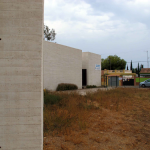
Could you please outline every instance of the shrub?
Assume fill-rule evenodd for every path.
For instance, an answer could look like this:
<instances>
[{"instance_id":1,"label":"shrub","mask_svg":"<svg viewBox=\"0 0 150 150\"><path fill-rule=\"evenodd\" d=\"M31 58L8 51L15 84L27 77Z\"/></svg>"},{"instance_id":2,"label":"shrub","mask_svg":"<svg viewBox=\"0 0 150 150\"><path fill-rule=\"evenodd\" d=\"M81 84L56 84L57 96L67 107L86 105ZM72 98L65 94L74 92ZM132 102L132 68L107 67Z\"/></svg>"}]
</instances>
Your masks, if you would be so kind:
<instances>
[{"instance_id":1,"label":"shrub","mask_svg":"<svg viewBox=\"0 0 150 150\"><path fill-rule=\"evenodd\" d=\"M58 95L49 93L48 92L44 92L44 104L47 105L51 105L59 103L62 98Z\"/></svg>"},{"instance_id":2,"label":"shrub","mask_svg":"<svg viewBox=\"0 0 150 150\"><path fill-rule=\"evenodd\" d=\"M98 86L94 85L87 85L86 88L96 88Z\"/></svg>"},{"instance_id":3,"label":"shrub","mask_svg":"<svg viewBox=\"0 0 150 150\"><path fill-rule=\"evenodd\" d=\"M74 90L78 89L77 85L73 84L63 83L59 84L58 85L56 91L61 91L70 90Z\"/></svg>"}]
</instances>

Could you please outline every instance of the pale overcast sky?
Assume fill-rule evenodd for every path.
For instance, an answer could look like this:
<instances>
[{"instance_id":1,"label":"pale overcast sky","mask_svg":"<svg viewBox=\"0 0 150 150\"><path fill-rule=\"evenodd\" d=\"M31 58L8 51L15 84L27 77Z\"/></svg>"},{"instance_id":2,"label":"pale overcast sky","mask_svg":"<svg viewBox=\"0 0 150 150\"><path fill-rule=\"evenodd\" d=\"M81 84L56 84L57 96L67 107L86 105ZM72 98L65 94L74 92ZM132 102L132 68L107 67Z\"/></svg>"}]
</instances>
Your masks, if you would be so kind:
<instances>
[{"instance_id":1,"label":"pale overcast sky","mask_svg":"<svg viewBox=\"0 0 150 150\"><path fill-rule=\"evenodd\" d=\"M44 17L44 24L49 26L50 29L54 28L57 34L54 42L64 45L80 49L84 52L91 52L95 53L100 54L103 59L110 55L117 55L128 62L133 61L133 66L137 68L138 62L144 64L144 68L147 68L147 51L150 58L150 0L45 0ZM131 65L128 63L128 67ZM144 61L146 62L139 62Z\"/></svg>"}]
</instances>

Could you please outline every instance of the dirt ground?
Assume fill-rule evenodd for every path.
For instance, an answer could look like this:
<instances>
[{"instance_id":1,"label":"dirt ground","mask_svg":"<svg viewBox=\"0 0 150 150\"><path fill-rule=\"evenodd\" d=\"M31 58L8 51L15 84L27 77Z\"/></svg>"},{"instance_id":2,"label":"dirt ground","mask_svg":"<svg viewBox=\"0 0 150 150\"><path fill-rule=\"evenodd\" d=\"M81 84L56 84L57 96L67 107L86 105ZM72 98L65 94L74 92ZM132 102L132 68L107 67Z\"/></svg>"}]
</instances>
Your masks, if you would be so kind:
<instances>
[{"instance_id":1,"label":"dirt ground","mask_svg":"<svg viewBox=\"0 0 150 150\"><path fill-rule=\"evenodd\" d=\"M111 106L113 108L115 104L110 105L109 109L105 108L98 109L92 110L89 116L86 124L86 128L84 128L84 124L82 130L74 129L66 131L65 134L57 133L53 134L45 135L44 140L44 150L150 150L150 90L147 89L148 94L147 98L139 94L136 99L131 101L132 109L125 109L122 107L118 108L122 110L111 111Z\"/></svg>"}]
</instances>

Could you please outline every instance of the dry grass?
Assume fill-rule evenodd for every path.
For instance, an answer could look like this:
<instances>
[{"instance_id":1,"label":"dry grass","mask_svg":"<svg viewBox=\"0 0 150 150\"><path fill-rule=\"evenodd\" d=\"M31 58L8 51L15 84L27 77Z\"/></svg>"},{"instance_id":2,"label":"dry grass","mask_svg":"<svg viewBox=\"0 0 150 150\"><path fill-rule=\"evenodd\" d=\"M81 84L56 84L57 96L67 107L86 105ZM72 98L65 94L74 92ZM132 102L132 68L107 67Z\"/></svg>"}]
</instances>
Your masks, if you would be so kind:
<instances>
[{"instance_id":1,"label":"dry grass","mask_svg":"<svg viewBox=\"0 0 150 150\"><path fill-rule=\"evenodd\" d=\"M112 90L106 91L99 91L93 94L90 93L85 96L82 96L75 93L70 94L60 93L53 93L62 98L58 103L51 105L46 105L44 109L44 150L48 149L49 150L86 150L114 150L119 149L130 150L136 150L138 149L149 150L150 148L150 89L126 89L120 88Z\"/></svg>"}]
</instances>

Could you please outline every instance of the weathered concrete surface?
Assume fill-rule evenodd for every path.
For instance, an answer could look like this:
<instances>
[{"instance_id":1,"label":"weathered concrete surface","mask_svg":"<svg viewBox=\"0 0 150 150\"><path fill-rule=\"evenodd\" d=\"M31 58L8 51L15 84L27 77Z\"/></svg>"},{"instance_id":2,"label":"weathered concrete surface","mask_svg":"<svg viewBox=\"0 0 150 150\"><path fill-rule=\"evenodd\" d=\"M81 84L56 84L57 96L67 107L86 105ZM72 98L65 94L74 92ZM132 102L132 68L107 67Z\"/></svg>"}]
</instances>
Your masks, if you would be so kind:
<instances>
[{"instance_id":1,"label":"weathered concrete surface","mask_svg":"<svg viewBox=\"0 0 150 150\"><path fill-rule=\"evenodd\" d=\"M43 45L44 57L44 88L55 91L57 87L58 84L63 83L72 83L77 85L80 90L82 87L82 51L78 49L73 48L66 46L50 42L44 41Z\"/></svg>"},{"instance_id":2,"label":"weathered concrete surface","mask_svg":"<svg viewBox=\"0 0 150 150\"><path fill-rule=\"evenodd\" d=\"M100 70L95 70L95 65L97 64L101 66L101 55L96 54L89 52L83 52L82 55L82 69L86 69L87 71L87 85L92 85L101 86L101 67Z\"/></svg>"},{"instance_id":3,"label":"weathered concrete surface","mask_svg":"<svg viewBox=\"0 0 150 150\"><path fill-rule=\"evenodd\" d=\"M0 66L0 146L2 150L42 150L43 148L43 86L43 75L42 71L43 65L42 55L43 29L43 8L44 0L0 0Z\"/></svg>"}]
</instances>

